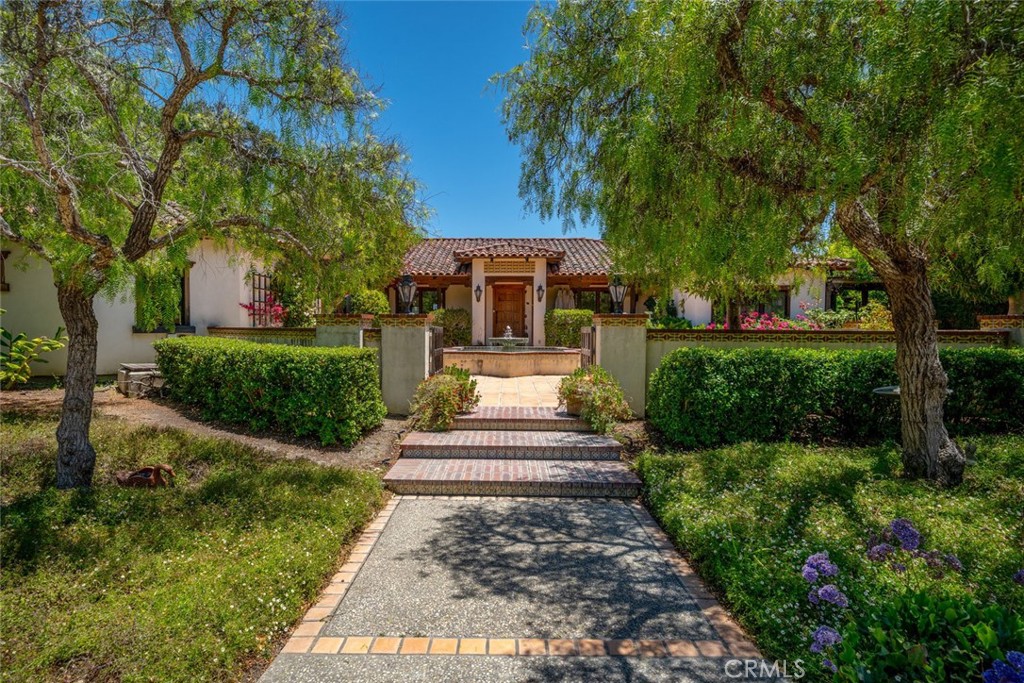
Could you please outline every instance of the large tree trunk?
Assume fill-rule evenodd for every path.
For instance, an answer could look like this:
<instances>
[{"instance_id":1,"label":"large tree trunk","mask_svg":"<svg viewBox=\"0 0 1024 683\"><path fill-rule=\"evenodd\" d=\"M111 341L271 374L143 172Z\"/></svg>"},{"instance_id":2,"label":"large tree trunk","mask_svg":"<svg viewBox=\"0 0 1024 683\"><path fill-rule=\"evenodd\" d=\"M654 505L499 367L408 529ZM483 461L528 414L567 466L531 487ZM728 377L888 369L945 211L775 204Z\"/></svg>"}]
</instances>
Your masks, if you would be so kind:
<instances>
[{"instance_id":1,"label":"large tree trunk","mask_svg":"<svg viewBox=\"0 0 1024 683\"><path fill-rule=\"evenodd\" d=\"M93 298L75 285L57 285L58 303L69 336L65 390L60 422L57 431L58 451L56 467L57 488L65 489L91 486L95 462L95 452L89 439L96 375L97 337L98 324L93 309Z\"/></svg>"},{"instance_id":2,"label":"large tree trunk","mask_svg":"<svg viewBox=\"0 0 1024 683\"><path fill-rule=\"evenodd\" d=\"M897 372L900 384L901 432L903 449L904 475L909 478L924 478L934 480L945 486L954 486L961 483L966 460L962 451L949 437L943 421L943 406L947 396L947 376L940 363L933 305L923 263L919 263L908 274L894 282L885 282L890 299L897 350Z\"/></svg>"},{"instance_id":3,"label":"large tree trunk","mask_svg":"<svg viewBox=\"0 0 1024 683\"><path fill-rule=\"evenodd\" d=\"M885 285L890 299L897 353L896 368L900 386L901 429L904 475L909 478L928 478L947 487L961 483L966 460L964 453L949 436L943 421L943 407L947 394L947 378L939 358L934 310L927 278L927 256L925 250L914 245L898 241L882 232L877 222L858 201L839 206L836 213L838 225L870 263Z\"/></svg>"}]
</instances>

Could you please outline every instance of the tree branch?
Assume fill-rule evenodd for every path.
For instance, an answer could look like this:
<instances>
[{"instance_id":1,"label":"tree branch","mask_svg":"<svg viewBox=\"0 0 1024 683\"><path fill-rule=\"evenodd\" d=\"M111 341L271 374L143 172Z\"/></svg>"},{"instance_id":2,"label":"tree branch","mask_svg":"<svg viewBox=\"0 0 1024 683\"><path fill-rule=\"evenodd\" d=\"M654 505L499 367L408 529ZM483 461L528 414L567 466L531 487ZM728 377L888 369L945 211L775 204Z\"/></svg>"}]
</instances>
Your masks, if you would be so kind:
<instances>
[{"instance_id":1,"label":"tree branch","mask_svg":"<svg viewBox=\"0 0 1024 683\"><path fill-rule=\"evenodd\" d=\"M276 226L272 226L260 219L254 217L242 215L235 215L218 220L213 223L214 228L225 230L235 227L254 227L275 238L278 243L291 246L297 249L308 258L314 258L311 250L296 237L286 230Z\"/></svg>"}]
</instances>

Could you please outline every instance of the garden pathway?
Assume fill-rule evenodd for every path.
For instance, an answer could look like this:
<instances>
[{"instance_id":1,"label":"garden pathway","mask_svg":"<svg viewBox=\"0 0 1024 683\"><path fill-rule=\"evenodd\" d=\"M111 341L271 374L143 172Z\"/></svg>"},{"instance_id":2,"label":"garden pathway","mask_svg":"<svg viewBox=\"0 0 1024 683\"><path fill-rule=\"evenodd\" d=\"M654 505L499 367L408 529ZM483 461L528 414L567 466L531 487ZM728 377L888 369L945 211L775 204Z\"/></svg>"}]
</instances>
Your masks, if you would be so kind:
<instances>
[{"instance_id":1,"label":"garden pathway","mask_svg":"<svg viewBox=\"0 0 1024 683\"><path fill-rule=\"evenodd\" d=\"M585 424L552 408L485 406L459 419L453 432L409 434L402 442L402 456L384 479L396 494L366 531L319 601L309 611L261 680L265 683L316 681L512 681L535 680L614 681L727 681L729 661L759 657L757 650L707 590L638 501L639 481L620 459L621 446L612 438L587 433Z\"/></svg>"}]
</instances>

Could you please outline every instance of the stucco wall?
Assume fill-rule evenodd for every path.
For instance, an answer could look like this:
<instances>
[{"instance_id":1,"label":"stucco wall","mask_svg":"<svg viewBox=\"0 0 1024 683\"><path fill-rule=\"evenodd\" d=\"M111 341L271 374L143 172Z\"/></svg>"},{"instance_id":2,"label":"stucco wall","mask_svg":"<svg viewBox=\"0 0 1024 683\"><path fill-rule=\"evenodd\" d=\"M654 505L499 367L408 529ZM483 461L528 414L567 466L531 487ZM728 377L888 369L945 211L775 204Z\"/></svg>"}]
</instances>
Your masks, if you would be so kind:
<instances>
[{"instance_id":1,"label":"stucco wall","mask_svg":"<svg viewBox=\"0 0 1024 683\"><path fill-rule=\"evenodd\" d=\"M472 299L473 297L471 288L466 286L457 285L448 287L445 293L445 305L447 309L460 308L469 311L472 307Z\"/></svg>"},{"instance_id":2,"label":"stucco wall","mask_svg":"<svg viewBox=\"0 0 1024 683\"><path fill-rule=\"evenodd\" d=\"M249 301L250 291L245 278L251 263L241 252L220 248L205 240L189 255L194 264L189 277L192 323L200 334L205 334L207 325L250 326L247 312L238 304ZM44 261L24 252L19 246L5 244L4 249L12 251L5 270L10 291L0 293L0 307L4 308L3 326L16 334L23 332L30 337L51 336L63 322L57 303L51 267ZM98 323L97 374L114 374L123 362L153 362L155 358L152 342L166 334L132 332L135 321L134 289L130 286L112 298L101 295L94 300L94 310ZM66 371L66 349L45 355L46 363L37 363L33 370L36 375L63 375Z\"/></svg>"},{"instance_id":3,"label":"stucco wall","mask_svg":"<svg viewBox=\"0 0 1024 683\"><path fill-rule=\"evenodd\" d=\"M251 268L260 266L230 242L224 247L219 247L209 240L205 240L189 254L193 264L189 274L190 298L190 323L195 326L197 334L205 334L208 326L228 327L248 327L253 324L248 312L240 305L251 301L251 283L246 279Z\"/></svg>"}]
</instances>

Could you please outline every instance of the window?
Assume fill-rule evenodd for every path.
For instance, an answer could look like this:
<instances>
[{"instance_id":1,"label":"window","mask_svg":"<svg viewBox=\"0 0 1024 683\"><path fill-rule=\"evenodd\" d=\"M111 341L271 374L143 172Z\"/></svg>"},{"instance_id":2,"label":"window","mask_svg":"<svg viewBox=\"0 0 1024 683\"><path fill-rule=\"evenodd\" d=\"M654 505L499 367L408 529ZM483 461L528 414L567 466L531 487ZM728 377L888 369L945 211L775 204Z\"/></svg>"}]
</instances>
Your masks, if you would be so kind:
<instances>
[{"instance_id":1,"label":"window","mask_svg":"<svg viewBox=\"0 0 1024 683\"><path fill-rule=\"evenodd\" d=\"M0 253L0 291L9 291L10 287L6 279L6 261L10 254L10 251L5 250Z\"/></svg>"},{"instance_id":2,"label":"window","mask_svg":"<svg viewBox=\"0 0 1024 683\"><path fill-rule=\"evenodd\" d=\"M612 302L609 290L575 290L576 306L580 309L590 310L596 313L611 313L612 309Z\"/></svg>"},{"instance_id":3,"label":"window","mask_svg":"<svg viewBox=\"0 0 1024 683\"><path fill-rule=\"evenodd\" d=\"M760 301L747 303L740 306L740 313L741 315L751 312L756 312L760 314L771 314L777 317L788 318L790 314L790 295L788 287L783 287L773 292L760 297Z\"/></svg>"},{"instance_id":4,"label":"window","mask_svg":"<svg viewBox=\"0 0 1024 683\"><path fill-rule=\"evenodd\" d=\"M417 288L413 304L414 307L418 313L428 313L437 309L444 308L444 289L423 289Z\"/></svg>"},{"instance_id":5,"label":"window","mask_svg":"<svg viewBox=\"0 0 1024 683\"><path fill-rule=\"evenodd\" d=\"M267 274L252 272L251 277L251 302L252 306L249 312L253 327L271 327L275 321L272 310L275 298L272 288L272 277Z\"/></svg>"}]
</instances>

